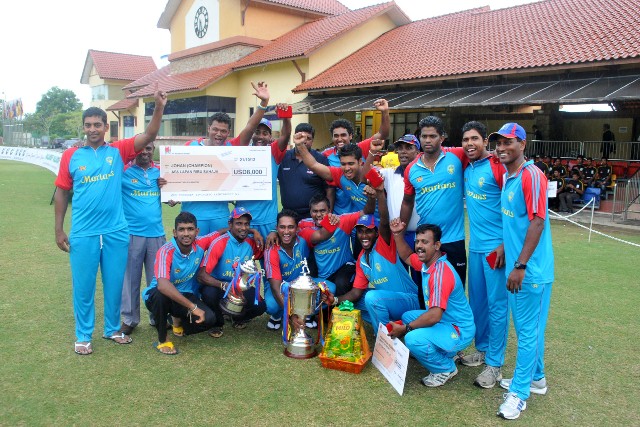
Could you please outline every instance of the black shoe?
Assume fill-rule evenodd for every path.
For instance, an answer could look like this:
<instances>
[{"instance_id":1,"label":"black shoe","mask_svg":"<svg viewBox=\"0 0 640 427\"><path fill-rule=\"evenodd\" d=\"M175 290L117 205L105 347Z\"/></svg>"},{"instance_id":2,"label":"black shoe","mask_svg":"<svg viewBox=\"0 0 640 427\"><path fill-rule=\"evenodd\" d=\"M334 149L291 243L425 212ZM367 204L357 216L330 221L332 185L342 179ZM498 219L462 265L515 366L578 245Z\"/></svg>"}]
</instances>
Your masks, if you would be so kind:
<instances>
[{"instance_id":1,"label":"black shoe","mask_svg":"<svg viewBox=\"0 0 640 427\"><path fill-rule=\"evenodd\" d=\"M120 332L124 333L126 335L130 335L133 331L134 329L135 328L124 323L121 324Z\"/></svg>"}]
</instances>

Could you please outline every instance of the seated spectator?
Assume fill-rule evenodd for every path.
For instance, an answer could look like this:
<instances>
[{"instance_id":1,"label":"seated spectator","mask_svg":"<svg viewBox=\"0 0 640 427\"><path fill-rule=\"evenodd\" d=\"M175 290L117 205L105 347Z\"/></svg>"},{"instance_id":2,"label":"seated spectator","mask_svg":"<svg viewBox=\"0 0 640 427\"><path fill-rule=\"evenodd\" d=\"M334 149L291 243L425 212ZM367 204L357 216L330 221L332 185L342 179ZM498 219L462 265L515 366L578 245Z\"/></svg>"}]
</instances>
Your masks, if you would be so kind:
<instances>
[{"instance_id":1,"label":"seated spectator","mask_svg":"<svg viewBox=\"0 0 640 427\"><path fill-rule=\"evenodd\" d=\"M583 193L585 186L583 182L581 181L578 173L574 171L572 174L572 178L566 182L566 186L565 191L559 194L560 207L559 210L561 212L566 212L573 213L573 202L579 199Z\"/></svg>"},{"instance_id":2,"label":"seated spectator","mask_svg":"<svg viewBox=\"0 0 640 427\"><path fill-rule=\"evenodd\" d=\"M566 186L564 178L560 175L560 171L556 168L553 172L553 177L549 180L557 183L556 197L553 200L553 206L556 210L559 205L559 200L560 194L564 191ZM549 200L549 205L552 205L552 200Z\"/></svg>"},{"instance_id":3,"label":"seated spectator","mask_svg":"<svg viewBox=\"0 0 640 427\"><path fill-rule=\"evenodd\" d=\"M567 168L561 162L561 161L560 157L557 157L554 162L553 166L552 166L550 171L550 175L552 178L554 174L554 171L558 170L560 172L560 176L564 178L565 177L567 176Z\"/></svg>"},{"instance_id":4,"label":"seated spectator","mask_svg":"<svg viewBox=\"0 0 640 427\"><path fill-rule=\"evenodd\" d=\"M571 174L572 172L577 170L581 178L585 168L584 161L584 156L582 155L578 155L576 159L577 163L572 166L571 169Z\"/></svg>"},{"instance_id":5,"label":"seated spectator","mask_svg":"<svg viewBox=\"0 0 640 427\"><path fill-rule=\"evenodd\" d=\"M597 169L597 173L594 182L594 187L600 188L603 195L609 185L611 185L611 177L612 169L608 162L607 158L602 158L600 165Z\"/></svg>"},{"instance_id":6,"label":"seated spectator","mask_svg":"<svg viewBox=\"0 0 640 427\"><path fill-rule=\"evenodd\" d=\"M549 171L549 164L542 160L542 156L538 155L535 156L535 161L534 165L538 167L545 175L548 175ZM548 156L544 156L545 160Z\"/></svg>"},{"instance_id":7,"label":"seated spectator","mask_svg":"<svg viewBox=\"0 0 640 427\"><path fill-rule=\"evenodd\" d=\"M581 178L582 178L583 182L587 187L592 185L597 171L596 168L593 164L593 159L590 157L588 157L585 164Z\"/></svg>"}]
</instances>

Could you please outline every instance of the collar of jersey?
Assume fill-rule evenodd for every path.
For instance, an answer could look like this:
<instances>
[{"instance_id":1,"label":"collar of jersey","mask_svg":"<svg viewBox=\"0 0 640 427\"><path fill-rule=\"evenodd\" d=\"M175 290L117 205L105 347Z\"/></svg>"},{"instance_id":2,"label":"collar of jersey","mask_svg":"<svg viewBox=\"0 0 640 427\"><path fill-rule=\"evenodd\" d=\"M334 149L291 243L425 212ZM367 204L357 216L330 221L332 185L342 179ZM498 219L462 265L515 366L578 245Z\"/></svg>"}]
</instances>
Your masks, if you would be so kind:
<instances>
[{"instance_id":1,"label":"collar of jersey","mask_svg":"<svg viewBox=\"0 0 640 427\"><path fill-rule=\"evenodd\" d=\"M196 246L195 241L192 245L190 253L186 255L181 252L180 248L175 239L175 236L171 241L177 253L184 258L186 258L190 256L190 255L194 253Z\"/></svg>"}]
</instances>

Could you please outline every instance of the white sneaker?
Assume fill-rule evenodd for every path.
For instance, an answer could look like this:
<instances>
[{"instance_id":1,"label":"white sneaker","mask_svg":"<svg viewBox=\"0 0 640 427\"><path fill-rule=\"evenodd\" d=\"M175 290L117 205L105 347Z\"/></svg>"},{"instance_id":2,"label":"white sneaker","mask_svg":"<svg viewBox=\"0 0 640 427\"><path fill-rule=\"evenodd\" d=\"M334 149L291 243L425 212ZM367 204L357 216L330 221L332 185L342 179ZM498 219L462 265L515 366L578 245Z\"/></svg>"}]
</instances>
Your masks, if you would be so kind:
<instances>
[{"instance_id":1,"label":"white sneaker","mask_svg":"<svg viewBox=\"0 0 640 427\"><path fill-rule=\"evenodd\" d=\"M271 315L267 324L267 329L271 330L276 331L280 329L282 324L282 318L276 319L273 317Z\"/></svg>"},{"instance_id":2,"label":"white sneaker","mask_svg":"<svg viewBox=\"0 0 640 427\"><path fill-rule=\"evenodd\" d=\"M539 380L532 380L530 387L530 393L541 395L545 395L548 389L546 381L546 378L543 378ZM508 391L512 381L512 377L508 379L502 379L500 382L500 386Z\"/></svg>"},{"instance_id":3,"label":"white sneaker","mask_svg":"<svg viewBox=\"0 0 640 427\"><path fill-rule=\"evenodd\" d=\"M453 372L435 373L431 373L423 378L421 379L422 384L428 387L438 387L444 385L447 381L455 376L458 372L457 367Z\"/></svg>"},{"instance_id":4,"label":"white sneaker","mask_svg":"<svg viewBox=\"0 0 640 427\"><path fill-rule=\"evenodd\" d=\"M508 420L517 419L520 415L520 413L526 409L526 401L521 399L514 393L504 393L504 402L500 406L497 415L505 419L510 419Z\"/></svg>"},{"instance_id":5,"label":"white sneaker","mask_svg":"<svg viewBox=\"0 0 640 427\"><path fill-rule=\"evenodd\" d=\"M481 365L485 363L485 353L483 352L476 352L470 355L466 356L465 356L460 359L460 363L465 366L472 367L480 366Z\"/></svg>"},{"instance_id":6,"label":"white sneaker","mask_svg":"<svg viewBox=\"0 0 640 427\"><path fill-rule=\"evenodd\" d=\"M477 376L474 382L475 385L487 389L495 387L495 383L502 380L501 369L502 368L498 367L486 366L484 370Z\"/></svg>"}]
</instances>

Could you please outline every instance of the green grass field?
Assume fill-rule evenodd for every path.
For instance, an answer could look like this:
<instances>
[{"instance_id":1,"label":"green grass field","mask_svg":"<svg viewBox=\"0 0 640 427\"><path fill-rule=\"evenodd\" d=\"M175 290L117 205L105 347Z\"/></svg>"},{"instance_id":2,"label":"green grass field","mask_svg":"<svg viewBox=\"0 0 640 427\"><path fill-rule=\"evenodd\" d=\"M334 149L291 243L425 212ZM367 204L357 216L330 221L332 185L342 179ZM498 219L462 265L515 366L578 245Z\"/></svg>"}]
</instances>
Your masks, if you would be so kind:
<instances>
[{"instance_id":1,"label":"green grass field","mask_svg":"<svg viewBox=\"0 0 640 427\"><path fill-rule=\"evenodd\" d=\"M244 332L226 328L224 338L215 340L203 334L174 340L181 353L175 357L160 356L150 345L156 338L154 329L144 322L133 334L134 343L123 347L100 338L102 331L101 284L97 291L97 317L93 355L83 358L73 353L74 329L68 256L55 246L53 206L48 205L53 191L53 175L44 169L16 162L0 161L0 240L0 373L4 383L0 425L246 425L250 426L303 425L494 425L504 422L494 415L502 399L503 389L482 390L471 385L481 368L460 368L460 375L440 389L427 389L418 383L426 371L411 359L403 397L398 395L371 363L358 375L323 369L318 359L299 361L283 356L280 335L265 330L266 316L253 321ZM640 301L640 280L637 271L640 249L595 235L588 244L587 231L553 222L556 273L547 336L546 366L549 389L547 396L532 396L524 413L513 425L640 425L638 408L640 373L636 344L640 341L638 309ZM515 342L512 331L503 372L510 378L514 364ZM179 209L165 207L167 231ZM615 233L616 237L640 243L640 234Z\"/></svg>"}]
</instances>

